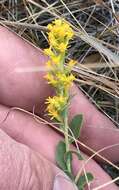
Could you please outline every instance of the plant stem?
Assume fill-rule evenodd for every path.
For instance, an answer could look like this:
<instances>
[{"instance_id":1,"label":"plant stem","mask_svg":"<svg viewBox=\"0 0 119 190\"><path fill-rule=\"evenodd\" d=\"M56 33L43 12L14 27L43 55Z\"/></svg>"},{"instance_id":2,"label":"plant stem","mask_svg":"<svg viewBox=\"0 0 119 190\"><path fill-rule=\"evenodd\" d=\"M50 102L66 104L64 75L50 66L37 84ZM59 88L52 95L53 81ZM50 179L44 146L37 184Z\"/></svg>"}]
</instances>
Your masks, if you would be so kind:
<instances>
[{"instance_id":1,"label":"plant stem","mask_svg":"<svg viewBox=\"0 0 119 190\"><path fill-rule=\"evenodd\" d=\"M66 107L65 112L64 123L65 137L66 153L69 152L70 148L69 143L68 130L69 126L68 125L68 118L67 109ZM68 157L67 161L66 165L67 163L67 168L69 173L73 172L71 170L71 159L72 158Z\"/></svg>"},{"instance_id":2,"label":"plant stem","mask_svg":"<svg viewBox=\"0 0 119 190\"><path fill-rule=\"evenodd\" d=\"M65 132L65 138L66 148L66 152L70 151L69 150L69 144L68 131L68 124L67 113L67 109L65 112L64 124Z\"/></svg>"}]
</instances>

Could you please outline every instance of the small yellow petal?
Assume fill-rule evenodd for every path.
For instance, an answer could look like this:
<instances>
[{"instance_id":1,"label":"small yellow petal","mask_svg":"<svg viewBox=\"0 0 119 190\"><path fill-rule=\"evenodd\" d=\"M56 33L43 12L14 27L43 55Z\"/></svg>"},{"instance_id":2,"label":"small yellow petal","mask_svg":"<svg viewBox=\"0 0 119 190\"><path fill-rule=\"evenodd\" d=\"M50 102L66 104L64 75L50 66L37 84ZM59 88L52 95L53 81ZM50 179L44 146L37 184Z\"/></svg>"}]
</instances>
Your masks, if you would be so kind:
<instances>
[{"instance_id":1,"label":"small yellow petal","mask_svg":"<svg viewBox=\"0 0 119 190\"><path fill-rule=\"evenodd\" d=\"M44 49L44 53L49 56L54 56L54 54L52 50L50 49L52 48L46 48L48 49Z\"/></svg>"},{"instance_id":2,"label":"small yellow petal","mask_svg":"<svg viewBox=\"0 0 119 190\"><path fill-rule=\"evenodd\" d=\"M67 44L63 43L61 43L58 48L61 52L65 52L67 48Z\"/></svg>"},{"instance_id":3,"label":"small yellow petal","mask_svg":"<svg viewBox=\"0 0 119 190\"><path fill-rule=\"evenodd\" d=\"M48 69L52 69L53 68L51 60L48 60L46 63L46 65Z\"/></svg>"},{"instance_id":4,"label":"small yellow petal","mask_svg":"<svg viewBox=\"0 0 119 190\"><path fill-rule=\"evenodd\" d=\"M62 24L62 20L60 19L55 19L55 21L53 21L54 24L60 26Z\"/></svg>"},{"instance_id":5,"label":"small yellow petal","mask_svg":"<svg viewBox=\"0 0 119 190\"><path fill-rule=\"evenodd\" d=\"M68 63L69 66L72 67L77 64L77 61L73 60L70 60Z\"/></svg>"},{"instance_id":6,"label":"small yellow petal","mask_svg":"<svg viewBox=\"0 0 119 190\"><path fill-rule=\"evenodd\" d=\"M52 30L53 27L52 24L48 24L47 29Z\"/></svg>"},{"instance_id":7,"label":"small yellow petal","mask_svg":"<svg viewBox=\"0 0 119 190\"><path fill-rule=\"evenodd\" d=\"M53 56L52 59L53 63L58 64L60 63L61 58L60 54L59 56Z\"/></svg>"}]
</instances>

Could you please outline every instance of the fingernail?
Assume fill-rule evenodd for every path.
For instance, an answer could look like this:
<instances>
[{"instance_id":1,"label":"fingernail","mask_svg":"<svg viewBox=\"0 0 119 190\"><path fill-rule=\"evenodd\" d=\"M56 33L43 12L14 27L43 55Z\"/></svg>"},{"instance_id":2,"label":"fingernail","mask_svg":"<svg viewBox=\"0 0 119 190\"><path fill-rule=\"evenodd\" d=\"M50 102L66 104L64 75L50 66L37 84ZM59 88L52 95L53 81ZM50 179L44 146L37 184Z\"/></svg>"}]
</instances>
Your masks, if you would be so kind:
<instances>
[{"instance_id":1,"label":"fingernail","mask_svg":"<svg viewBox=\"0 0 119 190\"><path fill-rule=\"evenodd\" d=\"M56 176L54 182L53 190L78 190L75 184L64 174L59 174L57 175Z\"/></svg>"}]
</instances>

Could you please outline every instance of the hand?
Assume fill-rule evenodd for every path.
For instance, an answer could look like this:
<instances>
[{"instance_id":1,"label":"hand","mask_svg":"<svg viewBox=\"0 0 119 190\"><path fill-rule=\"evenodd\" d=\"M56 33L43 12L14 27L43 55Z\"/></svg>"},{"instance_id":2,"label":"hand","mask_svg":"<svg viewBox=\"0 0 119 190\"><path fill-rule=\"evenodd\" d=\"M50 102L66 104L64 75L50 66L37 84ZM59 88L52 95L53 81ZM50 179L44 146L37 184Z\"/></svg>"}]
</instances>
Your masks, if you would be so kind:
<instances>
[{"instance_id":1,"label":"hand","mask_svg":"<svg viewBox=\"0 0 119 190\"><path fill-rule=\"evenodd\" d=\"M15 180L7 180L12 177L11 173L14 174L12 179L16 177L16 185L23 184L18 189L30 189L32 186L35 190L40 189L52 189L54 177L60 170L55 167L55 156L54 154L56 145L62 137L52 129L43 124L40 124L35 121L33 117L19 111L11 111L6 120L2 122L8 112L10 107L16 106L31 111L33 110L33 106L35 105L37 114L42 115L44 108L44 102L45 98L53 93L53 91L47 84L43 77L44 76L44 72L19 73L15 70L20 67L28 67L43 66L47 59L41 52L40 50L33 47L25 41L15 35L4 28L0 26L0 63L1 69L0 92L0 102L1 104L0 109L1 129L0 134L2 134L6 140L6 147L3 149L6 151L5 156L12 155L13 160L7 160L0 172L1 175L4 176L0 186L4 184L6 189L10 186L12 190L17 187L11 183ZM75 86L71 89L78 94L72 99L72 104L69 113L71 117L78 113L84 113L84 125L80 140L95 150L98 150L106 146L118 143L119 135L115 127L108 118L107 118L94 108L94 107ZM111 180L110 178L93 159L85 167L87 171L92 172L95 177L95 181L91 184L91 188L101 185ZM118 151L119 147L117 145L115 148L104 151L102 155L114 162L118 161L119 156ZM4 171L7 167L7 163L12 163L17 158L19 167L14 170L18 172L18 176L11 166L9 177ZM76 172L80 169L82 162L74 158L74 172ZM116 185L112 184L102 189L106 190L117 190L118 188ZM7 146L10 147L13 141L18 150L14 151L11 148L9 153L7 150ZM26 172L21 172L21 168L25 157L26 154L26 165L22 170ZM20 156L15 156L17 151L21 156L21 161ZM1 164L3 163L2 155L0 158ZM88 153L86 149L82 148L84 152ZM44 175L40 174L42 169ZM1 149L4 144L2 141ZM30 176L31 173L35 175ZM10 137L5 134L6 132ZM48 187L45 187L46 183ZM44 157L46 157L46 161ZM48 175L50 179L49 181ZM29 170L24 169L25 168Z\"/></svg>"}]
</instances>

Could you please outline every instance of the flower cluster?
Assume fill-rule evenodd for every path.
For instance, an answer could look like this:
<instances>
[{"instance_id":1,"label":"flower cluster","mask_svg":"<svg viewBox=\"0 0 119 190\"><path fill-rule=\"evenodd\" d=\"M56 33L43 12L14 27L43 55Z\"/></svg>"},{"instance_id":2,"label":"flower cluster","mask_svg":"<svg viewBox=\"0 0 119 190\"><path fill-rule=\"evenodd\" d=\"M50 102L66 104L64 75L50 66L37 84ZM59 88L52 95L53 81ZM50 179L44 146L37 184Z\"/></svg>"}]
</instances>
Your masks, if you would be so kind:
<instances>
[{"instance_id":1,"label":"flower cluster","mask_svg":"<svg viewBox=\"0 0 119 190\"><path fill-rule=\"evenodd\" d=\"M48 34L48 38L50 46L51 47L58 51L62 53L66 51L69 41L73 36L74 35L73 31L70 26L67 22L60 19L56 19L58 20L53 21L52 24L48 24L47 29L48 27L49 32ZM49 54L51 55L52 54L49 50Z\"/></svg>"},{"instance_id":2,"label":"flower cluster","mask_svg":"<svg viewBox=\"0 0 119 190\"><path fill-rule=\"evenodd\" d=\"M47 61L47 67L49 71L45 77L48 81L48 83L55 87L56 91L56 96L52 97L53 98L49 97L46 102L48 114L51 116L51 119L55 118L56 120L61 121L61 115L64 108L65 110L66 105L68 105L69 97L69 88L71 87L72 83L75 78L71 72L72 68L76 63L76 61L72 60L70 60L67 64L67 68L65 65L65 57L66 51L68 47L69 41L73 37L74 33L68 22L65 21L60 19L58 19L47 25L48 31L48 38L50 46L50 47L44 50L45 54L49 56L50 60Z\"/></svg>"},{"instance_id":3,"label":"flower cluster","mask_svg":"<svg viewBox=\"0 0 119 190\"><path fill-rule=\"evenodd\" d=\"M51 115L51 119L55 118L56 119L59 121L61 121L61 116L60 118L61 111L65 108L67 100L67 97L60 95L59 96L55 96L51 98L51 97L48 98L46 102L46 104L48 104L47 108L49 112L50 113L48 113L50 117Z\"/></svg>"}]
</instances>

